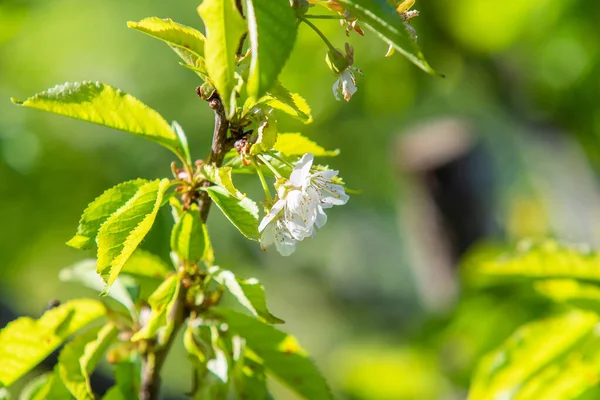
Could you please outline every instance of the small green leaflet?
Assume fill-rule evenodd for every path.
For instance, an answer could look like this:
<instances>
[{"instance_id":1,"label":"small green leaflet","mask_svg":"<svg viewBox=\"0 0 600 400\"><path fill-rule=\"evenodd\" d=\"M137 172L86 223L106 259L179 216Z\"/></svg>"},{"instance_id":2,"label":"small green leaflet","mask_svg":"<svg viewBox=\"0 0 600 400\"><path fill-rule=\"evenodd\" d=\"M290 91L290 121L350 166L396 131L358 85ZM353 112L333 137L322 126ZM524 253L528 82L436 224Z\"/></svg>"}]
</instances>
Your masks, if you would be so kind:
<instances>
[{"instance_id":1,"label":"small green leaflet","mask_svg":"<svg viewBox=\"0 0 600 400\"><path fill-rule=\"evenodd\" d=\"M163 280L169 272L173 271L173 267L166 263L159 257L147 251L138 248L129 258L123 267L121 273L130 275L136 278L144 277L159 280Z\"/></svg>"},{"instance_id":2,"label":"small green leaflet","mask_svg":"<svg viewBox=\"0 0 600 400\"><path fill-rule=\"evenodd\" d=\"M10 323L0 331L0 385L9 386L36 366L40 362L57 348L73 334L94 321L106 315L106 310L101 302L89 299L78 299L69 301L46 312L40 319L36 320L26 317L20 318Z\"/></svg>"},{"instance_id":3,"label":"small green leaflet","mask_svg":"<svg viewBox=\"0 0 600 400\"><path fill-rule=\"evenodd\" d=\"M259 100L275 83L279 74L289 57L295 42L297 31L295 11L291 8L288 0L246 0L247 17L250 45L252 50L250 68L247 86L249 96Z\"/></svg>"},{"instance_id":4,"label":"small green leaflet","mask_svg":"<svg viewBox=\"0 0 600 400\"><path fill-rule=\"evenodd\" d=\"M333 399L331 392L324 379L316 367L297 342L294 337L280 331L271 325L262 322L250 316L222 307L210 309L214 314L223 318L226 322L231 333L238 335L245 339L247 347L259 357L261 358L266 369L303 397L312 400L326 400Z\"/></svg>"},{"instance_id":5,"label":"small green leaflet","mask_svg":"<svg viewBox=\"0 0 600 400\"><path fill-rule=\"evenodd\" d=\"M258 241L260 237L258 230L258 218L259 212L258 207L255 202L250 199L245 197L240 200L232 196L224 189L218 186L212 186L205 189L208 193L210 197L218 207L229 220L243 235L252 240Z\"/></svg>"},{"instance_id":6,"label":"small green leaflet","mask_svg":"<svg viewBox=\"0 0 600 400\"><path fill-rule=\"evenodd\" d=\"M183 212L179 221L174 226L171 235L171 249L179 258L183 262L188 265L192 265L197 263L201 260L205 259L205 252L207 248L207 241L208 233L205 225L201 219L196 205L195 204L188 210Z\"/></svg>"},{"instance_id":7,"label":"small green leaflet","mask_svg":"<svg viewBox=\"0 0 600 400\"><path fill-rule=\"evenodd\" d=\"M130 200L141 187L150 181L142 179L138 179L131 181L123 182L107 190L87 206L83 213L78 226L76 235L66 244L70 246L79 249L87 249L92 247L101 225L114 213L121 207Z\"/></svg>"},{"instance_id":8,"label":"small green leaflet","mask_svg":"<svg viewBox=\"0 0 600 400\"><path fill-rule=\"evenodd\" d=\"M146 325L139 331L134 334L131 340L136 341L143 339L149 339L158 335L161 328L165 327L165 336L169 335L172 328L169 323L173 318L172 311L178 298L180 286L178 276L174 274L165 279L153 294L149 298L148 302L151 307L151 315Z\"/></svg>"},{"instance_id":9,"label":"small green leaflet","mask_svg":"<svg viewBox=\"0 0 600 400\"><path fill-rule=\"evenodd\" d=\"M306 124L310 124L313 120L310 107L304 98L296 93L292 93L285 88L278 80L268 92L268 94L265 98L267 104L276 109L284 112L301 121Z\"/></svg>"},{"instance_id":10,"label":"small green leaflet","mask_svg":"<svg viewBox=\"0 0 600 400\"><path fill-rule=\"evenodd\" d=\"M138 22L130 21L126 22L128 27L139 31L165 42L184 60L186 64L196 68L202 73L199 75L205 79L206 75L206 68L204 60L204 46L205 38L203 34L195 29L175 22L170 19L163 19L155 17L149 17Z\"/></svg>"},{"instance_id":11,"label":"small green leaflet","mask_svg":"<svg viewBox=\"0 0 600 400\"><path fill-rule=\"evenodd\" d=\"M597 333L597 327L600 320L597 314L573 310L567 313L533 322L523 326L498 348L482 359L474 375L468 400L482 400L508 398L523 400L535 400L542 399L565 400L578 399L580 395L600 381L600 339Z\"/></svg>"},{"instance_id":12,"label":"small green leaflet","mask_svg":"<svg viewBox=\"0 0 600 400\"><path fill-rule=\"evenodd\" d=\"M185 158L188 164L192 164L192 161L187 137L182 127L174 120L171 125L172 129L176 133L180 146L183 150Z\"/></svg>"},{"instance_id":13,"label":"small green leaflet","mask_svg":"<svg viewBox=\"0 0 600 400\"><path fill-rule=\"evenodd\" d=\"M139 391L141 371L138 363L130 362L122 362L115 365L114 372L116 383L111 389L109 389L103 398L103 400L140 400L138 395Z\"/></svg>"},{"instance_id":14,"label":"small green leaflet","mask_svg":"<svg viewBox=\"0 0 600 400\"><path fill-rule=\"evenodd\" d=\"M236 84L235 74L236 68L236 52L240 44L242 36L246 31L246 23L236 8L233 0L204 0L197 10L205 24L206 30L205 55L206 68L211 81L220 96L228 118L232 118L236 108L236 95L234 91Z\"/></svg>"},{"instance_id":15,"label":"small green leaflet","mask_svg":"<svg viewBox=\"0 0 600 400\"><path fill-rule=\"evenodd\" d=\"M11 99L15 104L45 111L114 128L146 138L160 144L174 152L179 158L184 159L184 152L181 148L176 134L161 115L132 96L104 83L84 81L61 84L35 95L23 101Z\"/></svg>"},{"instance_id":16,"label":"small green leaflet","mask_svg":"<svg viewBox=\"0 0 600 400\"><path fill-rule=\"evenodd\" d=\"M102 356L117 336L118 330L114 325L108 324L100 328L92 329L77 337L65 346L59 355L58 362L58 369L60 378L72 395L78 400L94 400L95 398L90 383L90 376Z\"/></svg>"},{"instance_id":17,"label":"small green leaflet","mask_svg":"<svg viewBox=\"0 0 600 400\"><path fill-rule=\"evenodd\" d=\"M207 180L215 184L220 186L226 190L229 194L237 198L243 197L243 195L235 186L232 179L231 175L232 171L231 167L226 166L222 167L215 167L213 163L209 165L203 165L202 170L203 174Z\"/></svg>"},{"instance_id":18,"label":"small green leaflet","mask_svg":"<svg viewBox=\"0 0 600 400\"><path fill-rule=\"evenodd\" d=\"M307 153L312 153L315 157L324 156L335 156L339 155L339 150L327 150L308 138L299 133L280 133L274 146L274 150L275 150L286 156L301 156Z\"/></svg>"},{"instance_id":19,"label":"small green leaflet","mask_svg":"<svg viewBox=\"0 0 600 400\"><path fill-rule=\"evenodd\" d=\"M105 291L111 286L125 263L150 230L162 203L163 196L170 185L169 179L163 179L150 182L141 187L129 201L110 217L106 221L101 227L98 233L98 260L97 271L107 284Z\"/></svg>"},{"instance_id":20,"label":"small green leaflet","mask_svg":"<svg viewBox=\"0 0 600 400\"><path fill-rule=\"evenodd\" d=\"M50 381L53 376L51 373L47 373L30 380L21 391L18 400L45 400L49 387ZM2 397L0 394L0 400Z\"/></svg>"},{"instance_id":21,"label":"small green leaflet","mask_svg":"<svg viewBox=\"0 0 600 400\"><path fill-rule=\"evenodd\" d=\"M262 320L272 324L284 323L284 321L271 314L267 308L265 294L263 285L255 278L246 279L246 280L236 277L231 271L218 269L218 267L213 267L210 272L215 280L226 288L236 299L240 304Z\"/></svg>"},{"instance_id":22,"label":"small green leaflet","mask_svg":"<svg viewBox=\"0 0 600 400\"><path fill-rule=\"evenodd\" d=\"M268 151L273 147L277 140L277 127L276 122L274 118L270 118L261 124L257 129L258 133L258 137L256 141L252 146L250 152L253 155L259 154Z\"/></svg>"},{"instance_id":23,"label":"small green leaflet","mask_svg":"<svg viewBox=\"0 0 600 400\"><path fill-rule=\"evenodd\" d=\"M385 1L381 0L337 0L342 6L356 17L371 30L387 43L391 45L398 51L413 63L427 73L434 75L442 76L431 68L418 46L410 36L405 27L404 22L401 17L391 5Z\"/></svg>"}]
</instances>

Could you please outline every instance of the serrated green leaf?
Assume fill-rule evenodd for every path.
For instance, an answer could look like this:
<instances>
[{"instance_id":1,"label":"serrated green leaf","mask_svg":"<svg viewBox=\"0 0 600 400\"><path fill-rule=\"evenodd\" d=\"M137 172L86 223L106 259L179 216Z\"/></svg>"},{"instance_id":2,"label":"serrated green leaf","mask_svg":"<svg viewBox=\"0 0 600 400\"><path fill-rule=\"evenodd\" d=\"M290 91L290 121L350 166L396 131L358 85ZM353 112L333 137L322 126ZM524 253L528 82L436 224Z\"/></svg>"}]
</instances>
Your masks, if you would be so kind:
<instances>
[{"instance_id":1,"label":"serrated green leaf","mask_svg":"<svg viewBox=\"0 0 600 400\"><path fill-rule=\"evenodd\" d=\"M139 400L139 389L141 372L138 363L130 362L123 362L115 365L114 371L114 375L116 383L113 387L109 389L103 398L103 400Z\"/></svg>"},{"instance_id":2,"label":"serrated green leaf","mask_svg":"<svg viewBox=\"0 0 600 400\"><path fill-rule=\"evenodd\" d=\"M87 249L93 246L100 227L106 220L129 200L130 200L141 187L150 181L142 179L139 179L131 181L123 182L107 190L87 206L83 213L75 236L66 244L72 247L80 249Z\"/></svg>"},{"instance_id":3,"label":"serrated green leaf","mask_svg":"<svg viewBox=\"0 0 600 400\"><path fill-rule=\"evenodd\" d=\"M183 262L187 264L196 264L201 260L205 259L205 255L208 233L205 225L201 220L197 206L195 204L188 210L183 212L180 220L174 226L171 235L171 249L179 258Z\"/></svg>"},{"instance_id":4,"label":"serrated green leaf","mask_svg":"<svg viewBox=\"0 0 600 400\"><path fill-rule=\"evenodd\" d=\"M184 61L188 65L195 67L200 73L201 77L206 77L206 68L204 60L204 46L205 38L203 34L194 28L177 23L169 19L163 19L155 17L150 17L137 22L131 21L127 22L127 27L137 30L167 43Z\"/></svg>"},{"instance_id":5,"label":"serrated green leaf","mask_svg":"<svg viewBox=\"0 0 600 400\"><path fill-rule=\"evenodd\" d=\"M468 400L482 400L506 398L522 400L554 399L558 400L577 399L589 388L597 385L600 380L600 339L597 333L597 327L600 320L599 315L589 312L574 311L561 315L529 323L521 328L496 350L489 354L480 362L473 379Z\"/></svg>"},{"instance_id":6,"label":"serrated green leaf","mask_svg":"<svg viewBox=\"0 0 600 400\"><path fill-rule=\"evenodd\" d=\"M280 133L277 138L277 141L274 146L275 150L286 156L300 156L311 152L315 157L323 156L336 156L339 154L339 150L328 151L313 141L298 133Z\"/></svg>"},{"instance_id":7,"label":"serrated green leaf","mask_svg":"<svg viewBox=\"0 0 600 400\"><path fill-rule=\"evenodd\" d=\"M507 252L488 260L477 260L466 265L463 271L463 275L466 281L472 284L490 284L518 280L557 279L570 279L596 283L600 282L600 254L548 240L543 242L529 243L524 242L512 252Z\"/></svg>"},{"instance_id":8,"label":"serrated green leaf","mask_svg":"<svg viewBox=\"0 0 600 400\"><path fill-rule=\"evenodd\" d=\"M85 81L83 82L70 82L56 86L44 92L39 93L23 101L12 99L15 104L45 111L106 126L146 138L164 146L183 159L185 154L180 147L176 134L161 115L132 96L104 83Z\"/></svg>"},{"instance_id":9,"label":"serrated green leaf","mask_svg":"<svg viewBox=\"0 0 600 400\"><path fill-rule=\"evenodd\" d=\"M258 206L250 199L246 197L240 200L232 196L224 189L218 186L213 186L205 189L208 193L210 197L218 207L229 220L243 235L252 240L258 241L260 237L258 230L258 217L259 213Z\"/></svg>"},{"instance_id":10,"label":"serrated green leaf","mask_svg":"<svg viewBox=\"0 0 600 400\"><path fill-rule=\"evenodd\" d=\"M151 308L151 314L146 325L132 336L131 341L137 341L143 339L150 339L155 337L160 334L159 329L163 328L164 335L168 336L170 333L169 321L173 319L172 311L177 302L180 288L179 279L176 275L171 275L165 279L162 283L149 298L148 302Z\"/></svg>"},{"instance_id":11,"label":"serrated green leaf","mask_svg":"<svg viewBox=\"0 0 600 400\"><path fill-rule=\"evenodd\" d=\"M268 91L268 96L266 96L265 101L268 105L276 109L284 112L297 119L301 120L303 123L308 124L313 120L310 107L309 106L305 99L296 93L292 93L282 86L280 82L276 82L274 86Z\"/></svg>"},{"instance_id":12,"label":"serrated green leaf","mask_svg":"<svg viewBox=\"0 0 600 400\"><path fill-rule=\"evenodd\" d=\"M213 276L215 280L226 288L236 299L242 306L264 321L273 324L284 323L284 321L276 317L270 313L267 307L264 289L263 285L256 279L252 278L248 279L242 279L235 276L231 271L225 270L210 271L215 274Z\"/></svg>"},{"instance_id":13,"label":"serrated green leaf","mask_svg":"<svg viewBox=\"0 0 600 400\"><path fill-rule=\"evenodd\" d=\"M44 313L40 319L36 320L26 317L20 318L10 323L0 331L0 383L5 386L9 386L37 365L73 334L94 321L106 315L106 310L100 301L85 299L78 299L69 301Z\"/></svg>"},{"instance_id":14,"label":"serrated green leaf","mask_svg":"<svg viewBox=\"0 0 600 400\"><path fill-rule=\"evenodd\" d=\"M180 148L183 150L183 154L188 164L192 164L191 156L187 137L181 126L174 120L171 125L172 129L176 133L179 143Z\"/></svg>"},{"instance_id":15,"label":"serrated green leaf","mask_svg":"<svg viewBox=\"0 0 600 400\"><path fill-rule=\"evenodd\" d=\"M102 356L117 336L118 330L114 325L109 324L99 328L91 330L77 337L65 346L59 355L58 362L58 369L60 378L72 395L78 400L94 400L95 398L90 382L90 376Z\"/></svg>"},{"instance_id":16,"label":"serrated green leaf","mask_svg":"<svg viewBox=\"0 0 600 400\"><path fill-rule=\"evenodd\" d=\"M234 92L236 84L235 74L236 68L236 52L239 46L242 36L246 31L246 24L236 7L233 0L204 0L197 10L206 27L205 57L207 71L210 79L220 96L228 118L232 117L236 109L236 96Z\"/></svg>"},{"instance_id":17,"label":"serrated green leaf","mask_svg":"<svg viewBox=\"0 0 600 400\"><path fill-rule=\"evenodd\" d=\"M296 38L297 30L295 13L288 0L246 0L247 19L250 45L252 51L250 68L247 86L249 96L257 99L263 96L273 86L291 53Z\"/></svg>"},{"instance_id":18,"label":"serrated green leaf","mask_svg":"<svg viewBox=\"0 0 600 400\"><path fill-rule=\"evenodd\" d=\"M232 179L232 171L231 167L226 166L222 167L215 167L213 163L210 165L203 165L202 171L206 179L215 184L220 186L226 190L233 196L239 199L243 197L243 195L235 186Z\"/></svg>"},{"instance_id":19,"label":"serrated green leaf","mask_svg":"<svg viewBox=\"0 0 600 400\"><path fill-rule=\"evenodd\" d=\"M265 368L304 398L312 400L333 399L331 392L324 379L316 367L297 342L294 337L283 332L250 316L222 307L217 307L210 310L215 314L223 318L226 322L231 333L238 335L245 339L247 347L251 349L263 361Z\"/></svg>"},{"instance_id":20,"label":"serrated green leaf","mask_svg":"<svg viewBox=\"0 0 600 400\"><path fill-rule=\"evenodd\" d=\"M163 200L163 196L170 185L169 179L151 181L141 187L131 199L116 212L108 218L99 230L97 239L98 245L98 256L97 271L106 283L106 289L112 285L125 263L150 230Z\"/></svg>"},{"instance_id":21,"label":"serrated green leaf","mask_svg":"<svg viewBox=\"0 0 600 400\"><path fill-rule=\"evenodd\" d=\"M261 363L249 358L245 358L236 363L233 378L236 391L240 399L268 399L267 380L264 365Z\"/></svg>"},{"instance_id":22,"label":"serrated green leaf","mask_svg":"<svg viewBox=\"0 0 600 400\"><path fill-rule=\"evenodd\" d=\"M273 118L269 118L269 119L261 124L258 128L258 137L256 142L252 145L250 153L254 155L262 153L268 151L273 148L277 140L278 135L276 122Z\"/></svg>"},{"instance_id":23,"label":"serrated green leaf","mask_svg":"<svg viewBox=\"0 0 600 400\"><path fill-rule=\"evenodd\" d=\"M427 73L440 76L427 62L419 47L407 31L402 18L396 11L395 8L385 1L379 0L337 0L342 6L356 17L371 30L387 43L391 45L410 61Z\"/></svg>"},{"instance_id":24,"label":"serrated green leaf","mask_svg":"<svg viewBox=\"0 0 600 400\"><path fill-rule=\"evenodd\" d=\"M59 279L64 282L75 282L80 283L87 287L99 292L102 291L105 285L101 277L96 272L96 259L86 259L88 260L83 260L70 267L64 268L59 272ZM117 279L114 284L110 292L109 296L113 298L125 306L130 312L132 316L138 314L133 301L123 284Z\"/></svg>"}]
</instances>

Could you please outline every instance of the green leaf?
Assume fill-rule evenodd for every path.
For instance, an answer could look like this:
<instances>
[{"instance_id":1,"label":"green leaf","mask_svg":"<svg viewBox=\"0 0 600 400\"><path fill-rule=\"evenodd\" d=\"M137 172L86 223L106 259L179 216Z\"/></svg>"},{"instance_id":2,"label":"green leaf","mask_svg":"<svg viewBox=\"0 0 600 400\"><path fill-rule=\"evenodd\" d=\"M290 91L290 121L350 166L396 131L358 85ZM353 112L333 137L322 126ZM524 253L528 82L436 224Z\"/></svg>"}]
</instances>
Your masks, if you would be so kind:
<instances>
[{"instance_id":1,"label":"green leaf","mask_svg":"<svg viewBox=\"0 0 600 400\"><path fill-rule=\"evenodd\" d=\"M600 254L593 252L587 251L548 240L534 243L522 242L513 253L508 252L489 260L478 260L466 266L463 272L465 279L472 284L478 284L501 283L506 281L523 280L554 279L570 279L596 283L600 282Z\"/></svg>"},{"instance_id":2,"label":"green leaf","mask_svg":"<svg viewBox=\"0 0 600 400\"><path fill-rule=\"evenodd\" d=\"M382 0L337 0L342 6L356 17L383 40L389 44L417 66L427 73L440 76L441 75L431 68L418 46L407 31L402 18L390 4Z\"/></svg>"},{"instance_id":3,"label":"green leaf","mask_svg":"<svg viewBox=\"0 0 600 400\"><path fill-rule=\"evenodd\" d=\"M213 163L209 165L203 165L202 170L203 174L207 180L215 184L220 186L226 190L231 195L239 199L243 197L243 195L235 186L232 179L232 168L227 166L221 167L215 167Z\"/></svg>"},{"instance_id":4,"label":"green leaf","mask_svg":"<svg viewBox=\"0 0 600 400\"><path fill-rule=\"evenodd\" d=\"M291 53L297 35L296 16L294 11L287 0L246 0L247 17L250 46L252 50L250 68L247 86L249 96L257 99L263 96L273 86Z\"/></svg>"},{"instance_id":5,"label":"green leaf","mask_svg":"<svg viewBox=\"0 0 600 400\"><path fill-rule=\"evenodd\" d=\"M103 398L103 400L139 400L138 394L139 392L141 371L138 363L130 362L123 362L115 365L114 371L114 375L116 383L113 387L109 389Z\"/></svg>"},{"instance_id":6,"label":"green leaf","mask_svg":"<svg viewBox=\"0 0 600 400\"><path fill-rule=\"evenodd\" d=\"M19 397L19 400L59 400L72 399L71 394L58 376L58 367L57 365L52 373L44 374L34 381L29 383L26 389L23 389ZM31 387L37 384L42 386ZM30 387L31 391L28 390Z\"/></svg>"},{"instance_id":7,"label":"green leaf","mask_svg":"<svg viewBox=\"0 0 600 400\"><path fill-rule=\"evenodd\" d=\"M12 99L15 104L45 111L114 128L146 138L164 146L183 159L184 151L180 147L177 135L159 113L144 104L134 97L106 84L98 82L83 81L62 84L35 95L23 101Z\"/></svg>"},{"instance_id":8,"label":"green leaf","mask_svg":"<svg viewBox=\"0 0 600 400\"><path fill-rule=\"evenodd\" d=\"M274 118L270 118L261 124L258 128L258 136L257 141L253 144L251 148L250 153L254 155L262 153L268 151L273 148L277 140L277 126L275 122Z\"/></svg>"},{"instance_id":9,"label":"green leaf","mask_svg":"<svg viewBox=\"0 0 600 400\"><path fill-rule=\"evenodd\" d=\"M255 315L264 321L273 324L284 323L284 321L271 314L267 308L265 294L263 285L256 278L242 279L237 277L230 271L216 268L211 271L215 280L226 288L236 299L239 303Z\"/></svg>"},{"instance_id":10,"label":"green leaf","mask_svg":"<svg viewBox=\"0 0 600 400\"><path fill-rule=\"evenodd\" d=\"M10 323L0 331L0 385L9 386L36 366L73 334L94 321L106 315L106 309L100 301L87 299L69 301L44 313L40 319L36 320L26 317L20 318Z\"/></svg>"},{"instance_id":11,"label":"green leaf","mask_svg":"<svg viewBox=\"0 0 600 400\"><path fill-rule=\"evenodd\" d=\"M133 335L130 341L137 341L143 339L150 339L160 334L159 330L164 327L163 331L165 337L169 335L173 326L169 327L169 321L173 320L174 316L172 314L173 309L178 299L180 287L178 275L173 274L165 279L161 285L157 289L149 298L148 302L151 307L151 314L147 323L144 327Z\"/></svg>"},{"instance_id":12,"label":"green leaf","mask_svg":"<svg viewBox=\"0 0 600 400\"><path fill-rule=\"evenodd\" d=\"M163 199L164 194L171 184L168 179L151 181L141 187L129 201L110 217L106 221L101 227L98 234L98 258L97 271L107 284L105 290L112 285L125 263L150 230L153 224Z\"/></svg>"},{"instance_id":13,"label":"green leaf","mask_svg":"<svg viewBox=\"0 0 600 400\"><path fill-rule=\"evenodd\" d=\"M236 96L234 92L236 84L235 74L236 68L236 52L240 44L242 36L246 31L246 24L236 7L233 0L204 0L198 8L198 12L205 24L207 37L205 45L206 67L210 79L220 96L228 118L232 117L236 109Z\"/></svg>"},{"instance_id":14,"label":"green leaf","mask_svg":"<svg viewBox=\"0 0 600 400\"><path fill-rule=\"evenodd\" d=\"M311 123L313 119L312 117L311 110L305 99L298 94L289 91L278 82L276 82L274 86L268 91L268 96L265 97L265 102L270 106L276 109L284 112L306 124Z\"/></svg>"},{"instance_id":15,"label":"green leaf","mask_svg":"<svg viewBox=\"0 0 600 400\"><path fill-rule=\"evenodd\" d=\"M206 74L206 68L204 60L204 52L205 38L203 34L195 29L175 22L170 19L162 19L155 17L150 17L137 22L131 21L127 22L127 27L137 30L167 43L187 64L200 70L205 78Z\"/></svg>"},{"instance_id":16,"label":"green leaf","mask_svg":"<svg viewBox=\"0 0 600 400\"><path fill-rule=\"evenodd\" d=\"M102 279L96 272L96 259L88 259L79 262L72 266L62 269L59 273L59 279L64 282L77 282L98 292L102 291L105 285ZM118 278L114 283L109 295L109 296L124 305L130 312L132 316L138 314L133 301L126 288Z\"/></svg>"},{"instance_id":17,"label":"green leaf","mask_svg":"<svg viewBox=\"0 0 600 400\"><path fill-rule=\"evenodd\" d=\"M35 378L29 381L26 385L22 390L19 396L18 400L45 400L49 387L52 377L52 373L46 373Z\"/></svg>"},{"instance_id":18,"label":"green leaf","mask_svg":"<svg viewBox=\"0 0 600 400\"><path fill-rule=\"evenodd\" d=\"M184 211L179 221L174 225L171 236L171 249L179 258L183 262L187 264L195 264L201 260L205 259L205 256L208 233L205 225L202 221L199 214L197 206L194 204L189 210Z\"/></svg>"},{"instance_id":19,"label":"green leaf","mask_svg":"<svg viewBox=\"0 0 600 400\"><path fill-rule=\"evenodd\" d=\"M231 333L238 335L246 340L246 346L262 359L265 367L292 389L305 398L310 400L333 399L332 395L323 377L298 343L294 337L278 330L271 325L266 324L252 317L226 308L217 307L210 310L215 314L222 317L226 322Z\"/></svg>"},{"instance_id":20,"label":"green leaf","mask_svg":"<svg viewBox=\"0 0 600 400\"><path fill-rule=\"evenodd\" d=\"M183 150L183 154L187 163L191 165L192 161L187 137L181 126L174 120L171 125L172 129L176 133L179 143L179 147Z\"/></svg>"},{"instance_id":21,"label":"green leaf","mask_svg":"<svg viewBox=\"0 0 600 400\"><path fill-rule=\"evenodd\" d=\"M280 133L274 146L275 150L286 156L300 156L311 152L315 157L323 156L336 156L339 154L339 150L328 151L316 143L299 133Z\"/></svg>"},{"instance_id":22,"label":"green leaf","mask_svg":"<svg viewBox=\"0 0 600 400\"><path fill-rule=\"evenodd\" d=\"M213 186L205 189L208 193L210 197L228 219L243 235L252 240L258 241L260 237L258 230L258 217L259 213L258 206L250 199L246 197L240 200L232 196L224 189L218 186Z\"/></svg>"},{"instance_id":23,"label":"green leaf","mask_svg":"<svg viewBox=\"0 0 600 400\"><path fill-rule=\"evenodd\" d=\"M596 333L599 320L599 315L589 312L573 311L562 315L529 323L518 330L502 345L483 359L476 370L469 395L469 400L508 398L518 400L554 399L558 400L575 399L589 388L596 385L600 378L600 339Z\"/></svg>"},{"instance_id":24,"label":"green leaf","mask_svg":"<svg viewBox=\"0 0 600 400\"><path fill-rule=\"evenodd\" d=\"M240 399L268 399L267 379L264 366L261 362L245 357L236 363L233 374L233 379L236 391Z\"/></svg>"},{"instance_id":25,"label":"green leaf","mask_svg":"<svg viewBox=\"0 0 600 400\"><path fill-rule=\"evenodd\" d=\"M577 307L591 310L600 313L600 286L593 284L579 282L575 280L562 279L542 280L534 283L534 288L540 293L556 302L568 304Z\"/></svg>"},{"instance_id":26,"label":"green leaf","mask_svg":"<svg viewBox=\"0 0 600 400\"><path fill-rule=\"evenodd\" d=\"M139 189L150 181L141 179L131 181L123 182L107 190L101 195L88 205L84 211L78 226L76 235L66 244L72 247L80 249L87 249L92 247L101 225L114 213L136 194Z\"/></svg>"},{"instance_id":27,"label":"green leaf","mask_svg":"<svg viewBox=\"0 0 600 400\"><path fill-rule=\"evenodd\" d=\"M93 400L95 399L90 382L90 376L102 356L117 336L118 330L114 325L109 324L99 328L91 330L77 337L65 346L61 352L58 359L58 367L59 375L62 381L74 397L78 400Z\"/></svg>"}]
</instances>

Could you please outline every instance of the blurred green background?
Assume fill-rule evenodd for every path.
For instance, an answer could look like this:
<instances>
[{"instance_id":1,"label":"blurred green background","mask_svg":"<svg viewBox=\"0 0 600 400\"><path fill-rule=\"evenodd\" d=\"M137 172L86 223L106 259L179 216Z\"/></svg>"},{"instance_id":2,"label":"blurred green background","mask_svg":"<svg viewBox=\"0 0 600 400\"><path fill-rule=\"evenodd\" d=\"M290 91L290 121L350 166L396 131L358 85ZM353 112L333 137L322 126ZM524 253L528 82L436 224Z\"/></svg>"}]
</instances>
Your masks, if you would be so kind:
<instances>
[{"instance_id":1,"label":"blurred green background","mask_svg":"<svg viewBox=\"0 0 600 400\"><path fill-rule=\"evenodd\" d=\"M308 99L316 122L306 126L281 116L281 131L304 133L328 148L340 148L340 157L320 161L340 170L349 187L363 192L352 196L347 206L331 210L329 221L316 240L302 241L295 256L282 258L275 251L261 252L257 244L246 240L215 211L208 221L218 264L246 276L257 276L266 286L271 310L287 321L284 329L295 334L315 359L340 398L391 400L463 399L475 360L545 306L516 291L501 293L461 293L455 263L472 243L483 241L509 243L521 237L554 236L596 245L599 241L600 196L597 171L600 164L600 88L599 37L596 27L600 4L594 1L554 0L459 1L423 0L415 4L421 15L413 22L420 44L433 67L447 75L445 79L427 76L398 54L384 59L387 46L371 33L347 37L337 21L315 21L340 49L346 40L355 46L355 64L365 75L358 78L359 90L350 103L336 102L330 89L335 79L324 62L326 47L308 27L301 25L294 53L280 78L284 85ZM2 1L0 8L0 300L16 314L39 315L50 300L95 294L57 280L58 270L90 255L63 245L73 235L82 209L105 189L123 180L169 176L172 158L166 150L136 137L61 117L15 107L9 97L24 98L65 81L98 80L117 86L183 126L196 159L206 156L212 134L213 114L193 91L200 82L193 73L179 66L177 56L162 43L126 28L126 21L152 16L167 17L201 29L195 1ZM180 395L190 386L181 350L170 359L165 387L173 395ZM168 259L169 213L165 210L143 246ZM242 176L235 179L248 194L258 190L258 182ZM276 398L295 398L275 383Z\"/></svg>"}]
</instances>

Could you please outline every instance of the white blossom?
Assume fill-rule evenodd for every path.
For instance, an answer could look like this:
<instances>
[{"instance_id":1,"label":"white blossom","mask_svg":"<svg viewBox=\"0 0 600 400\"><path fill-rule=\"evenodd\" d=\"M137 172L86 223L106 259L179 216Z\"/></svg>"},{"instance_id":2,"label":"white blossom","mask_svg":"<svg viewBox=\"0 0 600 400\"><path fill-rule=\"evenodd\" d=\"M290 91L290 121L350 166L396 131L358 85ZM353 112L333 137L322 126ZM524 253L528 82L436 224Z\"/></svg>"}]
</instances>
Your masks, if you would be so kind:
<instances>
[{"instance_id":1,"label":"white blossom","mask_svg":"<svg viewBox=\"0 0 600 400\"><path fill-rule=\"evenodd\" d=\"M345 101L349 102L352 96L357 92L356 79L354 73L355 71L359 73L361 71L354 67L348 67L347 69L341 72L338 78L334 83L332 89L336 100L341 100L340 94L342 95Z\"/></svg>"},{"instance_id":2,"label":"white blossom","mask_svg":"<svg viewBox=\"0 0 600 400\"><path fill-rule=\"evenodd\" d=\"M259 226L259 232L261 233L260 242L261 248L264 250L271 245L274 244L278 252L284 256L289 256L295 251L296 245L296 240L289 231L284 221L283 210L285 204L285 200L279 199L274 205L267 215L264 217Z\"/></svg>"}]
</instances>

